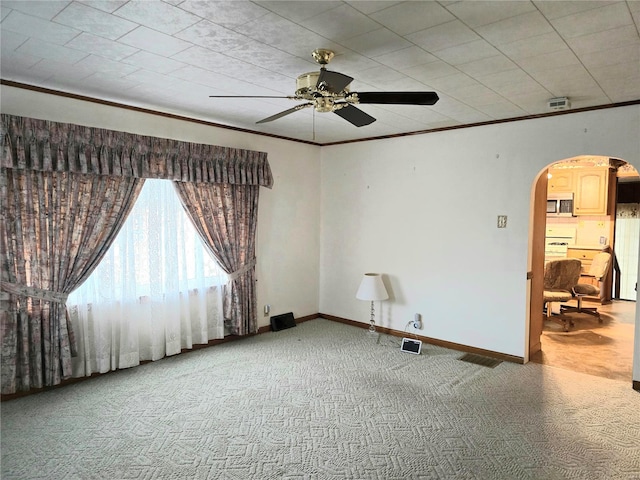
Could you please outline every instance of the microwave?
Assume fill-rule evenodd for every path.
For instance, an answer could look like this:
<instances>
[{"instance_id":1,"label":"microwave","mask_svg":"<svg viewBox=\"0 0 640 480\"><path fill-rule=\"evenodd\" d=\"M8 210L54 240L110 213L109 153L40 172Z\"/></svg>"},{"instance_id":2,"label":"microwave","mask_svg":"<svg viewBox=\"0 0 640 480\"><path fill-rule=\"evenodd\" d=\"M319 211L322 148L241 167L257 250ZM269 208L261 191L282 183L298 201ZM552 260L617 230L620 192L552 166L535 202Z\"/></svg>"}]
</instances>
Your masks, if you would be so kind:
<instances>
[{"instance_id":1,"label":"microwave","mask_svg":"<svg viewBox=\"0 0 640 480\"><path fill-rule=\"evenodd\" d=\"M573 203L574 205L573 193L557 193L553 194L549 194L547 198L547 205L546 212L548 216L573 216Z\"/></svg>"}]
</instances>

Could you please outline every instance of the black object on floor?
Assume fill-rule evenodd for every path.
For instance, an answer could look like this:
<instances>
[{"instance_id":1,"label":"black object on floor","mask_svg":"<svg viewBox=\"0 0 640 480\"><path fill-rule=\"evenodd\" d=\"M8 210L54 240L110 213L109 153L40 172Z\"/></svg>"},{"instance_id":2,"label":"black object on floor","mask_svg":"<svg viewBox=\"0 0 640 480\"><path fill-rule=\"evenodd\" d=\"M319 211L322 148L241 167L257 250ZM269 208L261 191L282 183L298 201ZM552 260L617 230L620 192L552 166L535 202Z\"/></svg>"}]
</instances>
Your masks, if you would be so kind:
<instances>
[{"instance_id":1,"label":"black object on floor","mask_svg":"<svg viewBox=\"0 0 640 480\"><path fill-rule=\"evenodd\" d=\"M295 320L292 312L287 313L271 317L270 319L271 325L271 331L277 331L297 326L296 325Z\"/></svg>"}]
</instances>

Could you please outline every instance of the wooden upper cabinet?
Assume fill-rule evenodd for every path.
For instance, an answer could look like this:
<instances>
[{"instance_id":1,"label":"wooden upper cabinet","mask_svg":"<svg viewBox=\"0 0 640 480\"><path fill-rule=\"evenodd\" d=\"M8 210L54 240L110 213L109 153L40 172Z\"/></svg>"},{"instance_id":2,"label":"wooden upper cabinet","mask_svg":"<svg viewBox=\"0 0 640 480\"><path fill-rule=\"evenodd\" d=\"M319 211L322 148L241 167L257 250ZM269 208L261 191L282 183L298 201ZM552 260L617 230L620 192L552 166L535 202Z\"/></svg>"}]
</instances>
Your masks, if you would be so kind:
<instances>
[{"instance_id":1,"label":"wooden upper cabinet","mask_svg":"<svg viewBox=\"0 0 640 480\"><path fill-rule=\"evenodd\" d=\"M556 169L550 168L549 172L551 176L548 181L548 193L557 193L574 192L574 169Z\"/></svg>"},{"instance_id":2,"label":"wooden upper cabinet","mask_svg":"<svg viewBox=\"0 0 640 480\"><path fill-rule=\"evenodd\" d=\"M573 172L575 185L574 194L574 215L608 215L608 207L609 185L611 178L611 170L608 168L583 168L577 169Z\"/></svg>"}]
</instances>

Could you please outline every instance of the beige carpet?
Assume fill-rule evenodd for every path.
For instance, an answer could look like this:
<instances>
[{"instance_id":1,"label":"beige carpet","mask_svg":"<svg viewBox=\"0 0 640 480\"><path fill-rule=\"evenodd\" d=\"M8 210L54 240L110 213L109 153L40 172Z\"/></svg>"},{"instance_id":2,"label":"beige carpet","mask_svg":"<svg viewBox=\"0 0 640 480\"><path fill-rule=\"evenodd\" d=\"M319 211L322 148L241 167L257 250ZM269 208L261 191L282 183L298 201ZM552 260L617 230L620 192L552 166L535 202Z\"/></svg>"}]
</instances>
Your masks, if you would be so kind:
<instances>
[{"instance_id":1,"label":"beige carpet","mask_svg":"<svg viewBox=\"0 0 640 480\"><path fill-rule=\"evenodd\" d=\"M622 382L532 363L521 365L504 362L493 369L460 361L461 352L425 345L421 356L400 352L398 337L372 336L362 329L319 319L285 330L200 350L2 404L2 479L385 479L640 479L640 395Z\"/></svg>"}]
</instances>

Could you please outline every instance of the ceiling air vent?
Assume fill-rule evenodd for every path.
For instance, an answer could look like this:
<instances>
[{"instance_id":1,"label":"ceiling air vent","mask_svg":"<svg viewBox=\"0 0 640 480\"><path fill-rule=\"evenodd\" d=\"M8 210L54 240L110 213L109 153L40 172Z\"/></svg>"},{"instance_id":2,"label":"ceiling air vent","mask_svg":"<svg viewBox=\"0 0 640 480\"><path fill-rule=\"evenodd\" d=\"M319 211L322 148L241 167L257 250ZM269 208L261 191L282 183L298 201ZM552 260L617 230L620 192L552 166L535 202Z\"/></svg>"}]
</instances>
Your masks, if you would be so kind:
<instances>
[{"instance_id":1,"label":"ceiling air vent","mask_svg":"<svg viewBox=\"0 0 640 480\"><path fill-rule=\"evenodd\" d=\"M548 101L548 107L553 110L562 110L570 108L570 103L568 97L556 97L558 98L553 98Z\"/></svg>"}]
</instances>

